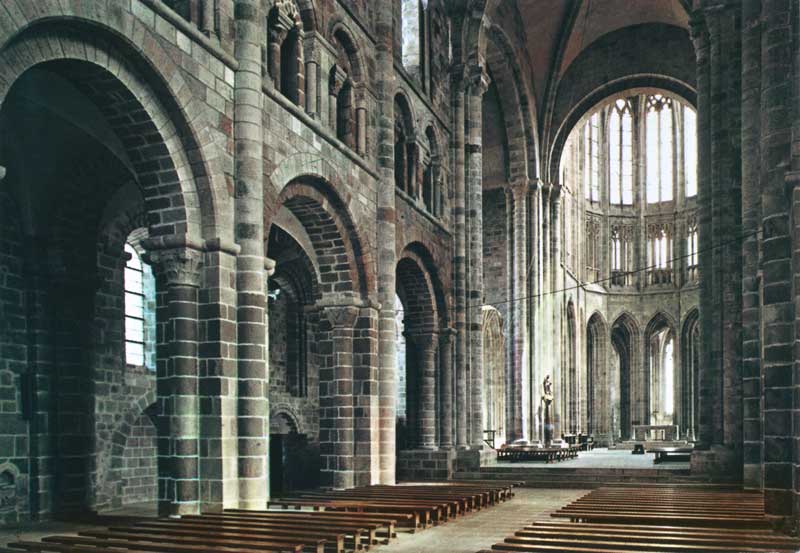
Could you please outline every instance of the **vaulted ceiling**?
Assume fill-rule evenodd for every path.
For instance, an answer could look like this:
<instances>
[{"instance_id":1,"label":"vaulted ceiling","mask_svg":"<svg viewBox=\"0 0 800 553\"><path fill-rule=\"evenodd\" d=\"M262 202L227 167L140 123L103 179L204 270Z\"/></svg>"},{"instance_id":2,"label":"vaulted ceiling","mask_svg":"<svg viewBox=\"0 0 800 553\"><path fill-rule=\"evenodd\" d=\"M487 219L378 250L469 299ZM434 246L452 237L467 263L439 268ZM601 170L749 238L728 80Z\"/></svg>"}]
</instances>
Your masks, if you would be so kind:
<instances>
[{"instance_id":1,"label":"vaulted ceiling","mask_svg":"<svg viewBox=\"0 0 800 553\"><path fill-rule=\"evenodd\" d=\"M625 27L649 23L660 23L688 28L689 19L686 7L686 0L499 0L496 5L499 13L506 11L510 2L515 2L519 15L518 21L514 22L515 31L522 36L529 58L538 111L541 111L548 86L552 86L581 52L603 36ZM500 21L504 26L510 23Z\"/></svg>"}]
</instances>

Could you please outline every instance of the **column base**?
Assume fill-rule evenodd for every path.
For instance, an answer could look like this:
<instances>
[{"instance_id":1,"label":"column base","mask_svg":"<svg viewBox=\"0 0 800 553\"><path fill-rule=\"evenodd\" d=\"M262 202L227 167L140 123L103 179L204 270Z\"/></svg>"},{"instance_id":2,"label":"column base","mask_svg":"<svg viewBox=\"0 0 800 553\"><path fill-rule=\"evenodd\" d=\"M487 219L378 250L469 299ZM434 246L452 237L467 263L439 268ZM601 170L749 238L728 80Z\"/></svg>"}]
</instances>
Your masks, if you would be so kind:
<instances>
[{"instance_id":1,"label":"column base","mask_svg":"<svg viewBox=\"0 0 800 553\"><path fill-rule=\"evenodd\" d=\"M455 467L456 451L452 449L412 449L399 451L397 458L397 481L438 481L447 480L453 477Z\"/></svg>"},{"instance_id":2,"label":"column base","mask_svg":"<svg viewBox=\"0 0 800 553\"><path fill-rule=\"evenodd\" d=\"M458 451L456 462L456 472L473 472L478 471L482 467L494 466L497 462L497 451L490 448L477 449L462 450Z\"/></svg>"},{"instance_id":3,"label":"column base","mask_svg":"<svg viewBox=\"0 0 800 553\"><path fill-rule=\"evenodd\" d=\"M699 475L706 476L711 482L742 482L742 460L741 451L737 451L730 447L721 445L713 445L707 449L697 449L692 452L690 463L690 471L692 475Z\"/></svg>"}]
</instances>

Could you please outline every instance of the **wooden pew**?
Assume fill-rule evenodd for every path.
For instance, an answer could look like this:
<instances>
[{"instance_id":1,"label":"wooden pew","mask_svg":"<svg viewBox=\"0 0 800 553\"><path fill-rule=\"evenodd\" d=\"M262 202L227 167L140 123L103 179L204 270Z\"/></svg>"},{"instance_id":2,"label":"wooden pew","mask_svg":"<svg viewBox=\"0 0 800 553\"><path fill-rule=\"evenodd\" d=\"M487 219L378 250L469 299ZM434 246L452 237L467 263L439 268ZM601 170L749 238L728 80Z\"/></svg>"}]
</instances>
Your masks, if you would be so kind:
<instances>
[{"instance_id":1,"label":"wooden pew","mask_svg":"<svg viewBox=\"0 0 800 553\"><path fill-rule=\"evenodd\" d=\"M792 553L800 550L800 540L775 533L770 530L763 511L763 499L756 494L708 489L668 487L651 487L643 488L626 487L622 488L600 488L556 511L550 520L535 521L492 547L492 551L519 552L568 552L575 553L632 552L739 553Z\"/></svg>"},{"instance_id":2,"label":"wooden pew","mask_svg":"<svg viewBox=\"0 0 800 553\"><path fill-rule=\"evenodd\" d=\"M263 519L280 519L284 517L293 520L305 520L312 524L316 521L324 522L353 521L370 524L374 523L385 527L386 538L383 543L388 543L391 538L395 538L397 534L396 529L401 522L405 522L405 526L413 526L413 514L395 513L364 513L333 511L254 511L235 509L227 509L221 514L232 514L256 520Z\"/></svg>"},{"instance_id":3,"label":"wooden pew","mask_svg":"<svg viewBox=\"0 0 800 553\"><path fill-rule=\"evenodd\" d=\"M344 521L334 522L311 519L278 519L274 518L262 519L255 519L223 514L207 514L205 515L187 515L182 519L195 525L199 524L231 529L268 532L277 527L298 532L302 535L304 531L324 531L339 534L344 534L354 542L354 549L358 549L362 545L368 546L378 542L375 531L382 525L357 521Z\"/></svg>"},{"instance_id":4,"label":"wooden pew","mask_svg":"<svg viewBox=\"0 0 800 553\"><path fill-rule=\"evenodd\" d=\"M102 539L74 536L49 536L42 539L37 545L46 549L36 549L29 546L19 548L31 551L53 551L47 547L59 545L66 546L59 551L73 551L72 547L98 547L110 549L157 553L219 553L219 548L211 546L150 542L146 540L134 542L124 540ZM289 544L285 543L272 545L260 544L258 549L250 548L241 548L231 547L226 553L232 550L241 553L257 553L261 551L273 551L299 553L303 553L304 543ZM20 543L38 543L36 542L17 542L9 545L15 548ZM47 546L41 546L42 542Z\"/></svg>"}]
</instances>

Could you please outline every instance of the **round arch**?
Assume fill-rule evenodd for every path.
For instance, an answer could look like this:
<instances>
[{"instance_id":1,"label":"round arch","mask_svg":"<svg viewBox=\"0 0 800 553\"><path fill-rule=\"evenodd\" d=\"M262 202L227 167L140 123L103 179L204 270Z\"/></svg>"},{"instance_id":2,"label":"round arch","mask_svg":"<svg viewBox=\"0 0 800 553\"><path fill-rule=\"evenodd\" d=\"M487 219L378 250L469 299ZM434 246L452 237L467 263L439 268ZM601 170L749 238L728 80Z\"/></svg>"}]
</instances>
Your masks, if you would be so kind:
<instances>
[{"instance_id":1,"label":"round arch","mask_svg":"<svg viewBox=\"0 0 800 553\"><path fill-rule=\"evenodd\" d=\"M349 197L337 192L347 189L342 185L337 185L338 180L332 167L316 158L310 160L311 166L303 166L303 160L311 156L301 155L290 158L276 168L270 179L272 184L285 183L273 202L265 201L265 232L268 236L274 215L284 205L302 224L309 236L316 258L319 277L319 296L324 297L332 295L346 302L348 298L352 301L362 302L370 299L370 291L374 289L371 251L367 251L348 206L351 202ZM294 169L298 170L300 174L294 174Z\"/></svg>"},{"instance_id":2,"label":"round arch","mask_svg":"<svg viewBox=\"0 0 800 553\"><path fill-rule=\"evenodd\" d=\"M171 60L155 39L142 41L141 46L132 43L121 31L106 24L85 19L57 20L46 19L34 21L5 42L0 53L0 66L4 67L5 78L0 83L0 107L4 104L14 84L32 67L45 68L61 73L103 111L113 129L121 138L150 213L151 232L156 235L179 234L208 238L230 234L230 230L218 227L219 212L226 203L215 191L225 189L224 183L218 182L223 176L219 158L206 156L201 144L210 143L211 128L200 100L179 92L188 88L177 67L168 61L157 67L151 60ZM149 143L137 143L136 136L148 137ZM130 118L114 117L119 111L130 114ZM171 196L164 196L163 190L175 189ZM124 12L122 19L134 16ZM167 207L157 208L166 201Z\"/></svg>"}]
</instances>

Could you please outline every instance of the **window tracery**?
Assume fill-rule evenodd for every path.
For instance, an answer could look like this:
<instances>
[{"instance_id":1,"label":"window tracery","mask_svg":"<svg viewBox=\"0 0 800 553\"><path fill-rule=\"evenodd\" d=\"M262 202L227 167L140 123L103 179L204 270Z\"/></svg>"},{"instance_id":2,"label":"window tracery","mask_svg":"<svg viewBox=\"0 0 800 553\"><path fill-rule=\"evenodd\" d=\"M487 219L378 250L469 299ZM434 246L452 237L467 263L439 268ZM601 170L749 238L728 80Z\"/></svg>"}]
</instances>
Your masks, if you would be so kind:
<instances>
[{"instance_id":1,"label":"window tracery","mask_svg":"<svg viewBox=\"0 0 800 553\"><path fill-rule=\"evenodd\" d=\"M648 264L647 271L649 284L653 285L670 284L672 280L672 226L668 223L653 223L648 226Z\"/></svg>"},{"instance_id":2,"label":"window tracery","mask_svg":"<svg viewBox=\"0 0 800 553\"><path fill-rule=\"evenodd\" d=\"M599 203L600 199L600 149L599 145L600 135L600 118L599 113L595 113L588 120L584 128L584 180L585 198L593 203Z\"/></svg>"},{"instance_id":3,"label":"window tracery","mask_svg":"<svg viewBox=\"0 0 800 553\"><path fill-rule=\"evenodd\" d=\"M609 137L610 203L614 205L627 206L633 205L633 117L629 100L618 99L612 107L609 119Z\"/></svg>"},{"instance_id":4,"label":"window tracery","mask_svg":"<svg viewBox=\"0 0 800 553\"><path fill-rule=\"evenodd\" d=\"M646 120L646 191L648 204L673 201L673 168L674 158L673 145L674 141L673 132L673 104L672 99L660 94L655 94L647 97Z\"/></svg>"}]
</instances>

